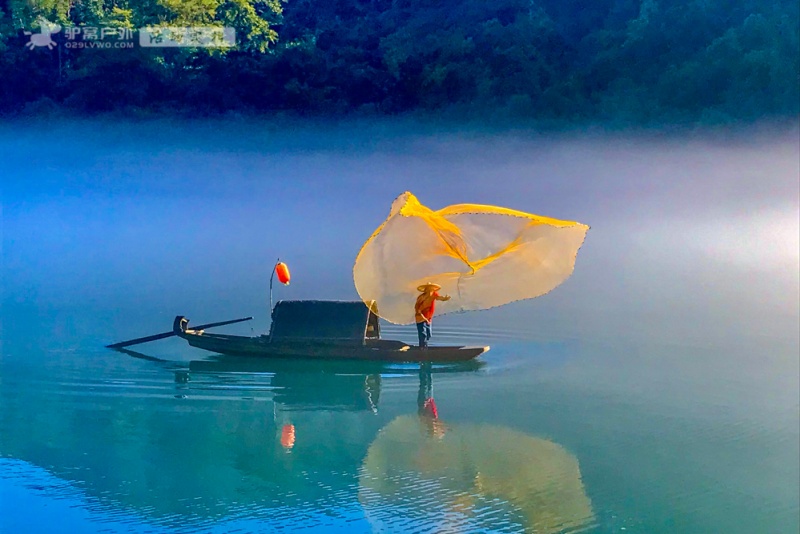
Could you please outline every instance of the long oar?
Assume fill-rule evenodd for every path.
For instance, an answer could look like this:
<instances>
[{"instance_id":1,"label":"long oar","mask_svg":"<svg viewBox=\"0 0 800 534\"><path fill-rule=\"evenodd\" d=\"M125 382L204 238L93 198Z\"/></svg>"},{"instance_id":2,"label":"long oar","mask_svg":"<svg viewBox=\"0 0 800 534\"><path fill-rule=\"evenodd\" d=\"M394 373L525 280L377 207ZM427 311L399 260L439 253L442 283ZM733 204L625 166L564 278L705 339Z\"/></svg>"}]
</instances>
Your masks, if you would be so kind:
<instances>
[{"instance_id":1,"label":"long oar","mask_svg":"<svg viewBox=\"0 0 800 534\"><path fill-rule=\"evenodd\" d=\"M117 349L129 346L166 338L175 335L174 331L162 333L112 344L105 346L108 348ZM206 324L192 327L195 330L200 330L247 321L252 319L252 317L243 318Z\"/></svg>"}]
</instances>

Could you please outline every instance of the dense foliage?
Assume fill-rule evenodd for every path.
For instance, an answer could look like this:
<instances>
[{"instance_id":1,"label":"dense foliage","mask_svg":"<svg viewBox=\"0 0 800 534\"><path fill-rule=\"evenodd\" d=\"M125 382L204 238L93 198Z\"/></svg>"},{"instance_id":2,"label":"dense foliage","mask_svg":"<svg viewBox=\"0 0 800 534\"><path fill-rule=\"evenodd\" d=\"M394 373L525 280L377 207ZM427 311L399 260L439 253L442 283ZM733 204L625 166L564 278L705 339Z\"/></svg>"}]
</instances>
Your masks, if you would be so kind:
<instances>
[{"instance_id":1,"label":"dense foliage","mask_svg":"<svg viewBox=\"0 0 800 534\"><path fill-rule=\"evenodd\" d=\"M12 112L62 106L82 111L162 110L210 113L229 111L259 112L286 111L311 114L435 112L559 121L609 121L632 124L717 122L796 116L800 111L800 14L797 0L493 0L439 0L127 0L0 0L0 111ZM131 28L158 25L180 26L213 25L236 27L238 45L235 49L167 48L83 49L67 48L66 30L52 35L56 47L25 47L41 16L61 26Z\"/></svg>"}]
</instances>

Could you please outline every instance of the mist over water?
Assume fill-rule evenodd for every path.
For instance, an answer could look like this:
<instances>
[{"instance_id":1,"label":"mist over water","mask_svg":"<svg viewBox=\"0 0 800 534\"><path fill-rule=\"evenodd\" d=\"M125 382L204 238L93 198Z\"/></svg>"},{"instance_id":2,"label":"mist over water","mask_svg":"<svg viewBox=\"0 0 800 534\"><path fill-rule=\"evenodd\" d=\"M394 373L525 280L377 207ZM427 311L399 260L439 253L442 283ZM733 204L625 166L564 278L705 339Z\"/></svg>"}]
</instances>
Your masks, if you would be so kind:
<instances>
[{"instance_id":1,"label":"mist over water","mask_svg":"<svg viewBox=\"0 0 800 534\"><path fill-rule=\"evenodd\" d=\"M664 137L617 134L555 137L524 133L433 132L356 122L315 128L308 125L286 128L249 122L85 122L7 126L2 134L4 189L4 280L7 296L30 306L35 297L67 314L78 303L110 311L127 304L138 308L142 319L168 308L196 314L253 313L266 329L266 283L275 257L289 261L296 283L277 298L356 298L350 268L361 245L386 216L392 199L407 189L433 208L464 202L494 204L591 225L573 277L559 290L539 299L457 319L507 326L533 333L559 331L560 335L646 337L675 342L725 341L734 337L783 339L797 322L798 210L798 137L796 128L774 133L759 131L722 138L717 134Z\"/></svg>"},{"instance_id":2,"label":"mist over water","mask_svg":"<svg viewBox=\"0 0 800 534\"><path fill-rule=\"evenodd\" d=\"M276 288L275 299L357 299L350 272L360 246L388 214L392 200L407 189L433 210L455 203L492 204L591 225L571 279L546 296L487 311L436 318L433 341L492 345L482 372L439 381L437 399L450 415L454 435L481 435L487 423L554 440L577 460L597 531L672 532L789 532L797 528L799 351L800 141L798 126L762 127L738 132L549 134L446 129L410 123L260 123L256 121L63 121L0 125L0 175L2 179L2 400L20 411L7 417L0 435L25 430L23 398L42 403L54 419L62 408L36 393L72 398L77 410L91 410L92 395L79 384L97 385L130 372L131 385L111 388L146 411L148 394L162 415L172 409L174 383L144 362L124 363L99 348L113 341L169 330L175 314L185 314L197 323L254 315L254 321L225 330L249 334L269 330L268 280L276 257L290 264L292 284ZM365 438L338 437L363 448L336 457L366 458L371 435L413 406L417 383L384 377L377 420L356 420ZM32 440L0 437L0 456L29 462L70 480L56 460L44 466ZM148 347L148 354L183 361L205 357L173 340ZM272 400L273 384L262 390L248 382L233 398ZM395 517L377 492L365 495L362 477L361 501L382 504L372 517ZM340 494L366 530L373 523L359 514L358 491ZM137 499L113 498L111 506L149 516ZM214 429L213 413L189 403L195 423ZM306 417L320 428L333 429L342 421L327 419L312 409ZM387 337L414 339L413 327L386 326ZM212 394L190 384L187 401ZM92 495L90 479L76 477L78 488ZM250 454L240 438L230 446ZM239 517L259 518L257 506ZM122 462L138 456L129 451L116 457ZM130 420L137 432L151 425ZM59 376L38 376L36 366ZM318 511L333 504L320 497ZM484 443L473 444L491 458ZM171 458L179 448L165 446Z\"/></svg>"}]
</instances>

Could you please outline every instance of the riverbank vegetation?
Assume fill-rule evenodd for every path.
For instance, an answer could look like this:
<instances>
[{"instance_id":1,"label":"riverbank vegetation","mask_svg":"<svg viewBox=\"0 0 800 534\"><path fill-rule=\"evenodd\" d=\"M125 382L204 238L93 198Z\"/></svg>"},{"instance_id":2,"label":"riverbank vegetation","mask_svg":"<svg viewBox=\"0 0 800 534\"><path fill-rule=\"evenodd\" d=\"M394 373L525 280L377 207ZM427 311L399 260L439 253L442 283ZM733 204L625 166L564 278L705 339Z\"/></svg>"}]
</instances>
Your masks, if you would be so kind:
<instances>
[{"instance_id":1,"label":"riverbank vegetation","mask_svg":"<svg viewBox=\"0 0 800 534\"><path fill-rule=\"evenodd\" d=\"M800 37L800 7L792 0L597 0L589 3L576 0L439 0L182 0L0 0L0 112L8 114L64 109L81 113L114 112L216 114L225 112L316 115L391 114L414 113L504 117L517 120L565 122L600 122L638 125L724 123L795 117L800 113ZM156 26L233 26L237 33L237 47L229 49L139 47L137 28ZM25 46L40 29L41 17L62 28L51 36L55 46ZM119 28L119 36L88 39L74 28ZM127 29L131 48L75 47L77 42L124 41Z\"/></svg>"}]
</instances>

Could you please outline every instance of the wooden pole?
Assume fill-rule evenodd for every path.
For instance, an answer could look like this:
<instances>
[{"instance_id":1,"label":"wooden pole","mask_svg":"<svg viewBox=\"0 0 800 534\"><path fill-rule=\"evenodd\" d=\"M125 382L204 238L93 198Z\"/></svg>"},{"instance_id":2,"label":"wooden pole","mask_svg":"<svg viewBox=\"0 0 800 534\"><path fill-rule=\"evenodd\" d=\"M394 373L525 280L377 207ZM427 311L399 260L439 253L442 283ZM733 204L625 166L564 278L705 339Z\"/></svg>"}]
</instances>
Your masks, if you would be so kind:
<instances>
[{"instance_id":1,"label":"wooden pole","mask_svg":"<svg viewBox=\"0 0 800 534\"><path fill-rule=\"evenodd\" d=\"M280 258L278 258L274 264L270 279L269 291L270 307L270 316L272 315L273 305L273 299L272 295L273 291L273 282L275 273L277 266L280 262Z\"/></svg>"}]
</instances>

